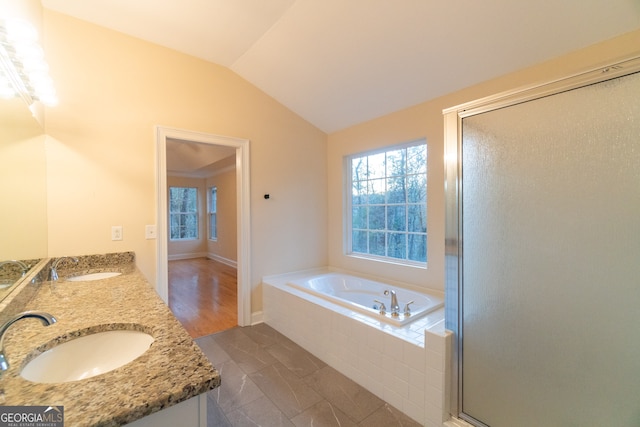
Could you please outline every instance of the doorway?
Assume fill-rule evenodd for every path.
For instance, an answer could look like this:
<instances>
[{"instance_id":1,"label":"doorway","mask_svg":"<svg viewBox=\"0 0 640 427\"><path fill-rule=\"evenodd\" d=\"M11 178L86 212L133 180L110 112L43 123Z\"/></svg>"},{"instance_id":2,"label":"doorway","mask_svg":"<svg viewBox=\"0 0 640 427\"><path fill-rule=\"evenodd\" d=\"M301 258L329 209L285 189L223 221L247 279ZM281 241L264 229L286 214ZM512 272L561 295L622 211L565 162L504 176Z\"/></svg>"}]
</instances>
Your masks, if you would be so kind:
<instances>
[{"instance_id":1,"label":"doorway","mask_svg":"<svg viewBox=\"0 0 640 427\"><path fill-rule=\"evenodd\" d=\"M168 278L169 288L169 308L189 334L194 339L220 332L237 326L237 272L235 267L225 264L210 257L193 258L169 260Z\"/></svg>"},{"instance_id":2,"label":"doorway","mask_svg":"<svg viewBox=\"0 0 640 427\"><path fill-rule=\"evenodd\" d=\"M168 267L169 255L167 177L167 148L171 141L180 141L187 144L192 143L235 152L236 196L237 224L236 228L237 248L237 323L241 326L249 325L251 321L250 290L249 231L250 220L249 199L249 140L165 127L156 126L157 161L157 253L156 257L157 267L157 281L156 290L165 303L169 304Z\"/></svg>"}]
</instances>

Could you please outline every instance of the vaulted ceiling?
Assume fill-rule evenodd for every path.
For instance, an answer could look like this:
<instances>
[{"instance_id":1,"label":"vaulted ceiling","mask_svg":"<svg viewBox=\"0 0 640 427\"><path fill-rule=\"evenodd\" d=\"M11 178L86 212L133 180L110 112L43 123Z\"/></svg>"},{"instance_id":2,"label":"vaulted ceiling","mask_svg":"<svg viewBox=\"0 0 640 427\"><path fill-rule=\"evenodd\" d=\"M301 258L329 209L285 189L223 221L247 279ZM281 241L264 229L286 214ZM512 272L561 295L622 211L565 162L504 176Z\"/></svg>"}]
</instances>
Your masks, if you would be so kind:
<instances>
[{"instance_id":1,"label":"vaulted ceiling","mask_svg":"<svg viewBox=\"0 0 640 427\"><path fill-rule=\"evenodd\" d=\"M226 66L322 130L328 133L387 114L625 33L640 28L640 0L568 0L546 1L497 0L128 0L41 0L44 7Z\"/></svg>"}]
</instances>

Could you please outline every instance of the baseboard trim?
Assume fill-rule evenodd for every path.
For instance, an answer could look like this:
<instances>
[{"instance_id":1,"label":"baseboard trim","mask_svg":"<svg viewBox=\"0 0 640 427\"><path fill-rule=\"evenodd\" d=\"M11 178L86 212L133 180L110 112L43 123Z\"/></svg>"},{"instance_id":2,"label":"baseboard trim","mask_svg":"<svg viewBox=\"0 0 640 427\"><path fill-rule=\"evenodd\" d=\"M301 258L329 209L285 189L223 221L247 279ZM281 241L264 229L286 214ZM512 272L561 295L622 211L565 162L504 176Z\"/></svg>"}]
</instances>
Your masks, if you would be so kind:
<instances>
[{"instance_id":1,"label":"baseboard trim","mask_svg":"<svg viewBox=\"0 0 640 427\"><path fill-rule=\"evenodd\" d=\"M255 312L251 314L251 325L254 325L259 324L264 322L263 311L258 311L260 312Z\"/></svg>"},{"instance_id":2,"label":"baseboard trim","mask_svg":"<svg viewBox=\"0 0 640 427\"><path fill-rule=\"evenodd\" d=\"M203 258L207 258L208 256L209 255L205 252L201 252L203 253L190 253L178 254L168 255L168 259L169 261L180 260L188 259Z\"/></svg>"},{"instance_id":3,"label":"baseboard trim","mask_svg":"<svg viewBox=\"0 0 640 427\"><path fill-rule=\"evenodd\" d=\"M208 258L226 265L237 269L237 261L222 257L222 256L213 253L209 253L205 256Z\"/></svg>"}]
</instances>

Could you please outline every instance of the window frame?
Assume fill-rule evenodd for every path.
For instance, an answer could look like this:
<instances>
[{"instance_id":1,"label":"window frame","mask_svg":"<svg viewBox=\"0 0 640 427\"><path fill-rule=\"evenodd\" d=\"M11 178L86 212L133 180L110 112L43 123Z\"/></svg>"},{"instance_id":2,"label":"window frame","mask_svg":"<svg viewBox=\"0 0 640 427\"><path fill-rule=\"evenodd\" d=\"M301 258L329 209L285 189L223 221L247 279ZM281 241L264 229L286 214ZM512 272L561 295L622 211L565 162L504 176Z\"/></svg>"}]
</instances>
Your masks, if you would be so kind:
<instances>
[{"instance_id":1,"label":"window frame","mask_svg":"<svg viewBox=\"0 0 640 427\"><path fill-rule=\"evenodd\" d=\"M344 177L343 181L344 187L343 192L345 209L343 213L344 222L343 235L344 252L346 256L351 257L377 261L392 264L422 268L427 268L428 262L428 226L427 222L428 196L427 186L428 170L428 146L427 141L425 137L415 140L347 155L343 159ZM424 174L424 204L409 203L407 194L403 203L388 203L386 187L384 203L360 204L364 207L384 207L386 212L389 206L404 206L406 213L409 206L419 206L424 209L424 231L417 232L409 231L408 227L401 231L389 229L388 216L385 212L385 223L383 229L375 229L367 228L362 230L368 232L372 230L384 232L385 236L385 241L384 245L385 255L378 255L369 253L353 251L353 218L354 208L353 195L353 189L354 185L352 163L354 159L382 154L418 146L424 146L425 153ZM409 260L409 243L405 242L406 251L403 258L389 256L389 243L386 238L390 232L403 234L408 241L409 235L424 235L425 240L424 247L425 261ZM403 175L388 175L385 162L385 172L382 177L385 181L392 177L402 177L406 180L410 173L405 169ZM373 179L368 178L362 181L368 183ZM407 214L406 222L410 221Z\"/></svg>"},{"instance_id":2,"label":"window frame","mask_svg":"<svg viewBox=\"0 0 640 427\"><path fill-rule=\"evenodd\" d=\"M209 240L214 241L218 241L217 212L217 186L212 186L207 188L207 206L208 230L207 235Z\"/></svg>"},{"instance_id":3,"label":"window frame","mask_svg":"<svg viewBox=\"0 0 640 427\"><path fill-rule=\"evenodd\" d=\"M183 241L195 241L200 239L200 197L198 188L190 186L181 186L175 185L168 187L168 210L169 240L174 242ZM172 211L172 205L171 190L173 189L186 189L195 191L195 212L176 212ZM173 215L191 215L195 216L195 237L191 237L173 238L172 227L173 227L172 220Z\"/></svg>"}]
</instances>

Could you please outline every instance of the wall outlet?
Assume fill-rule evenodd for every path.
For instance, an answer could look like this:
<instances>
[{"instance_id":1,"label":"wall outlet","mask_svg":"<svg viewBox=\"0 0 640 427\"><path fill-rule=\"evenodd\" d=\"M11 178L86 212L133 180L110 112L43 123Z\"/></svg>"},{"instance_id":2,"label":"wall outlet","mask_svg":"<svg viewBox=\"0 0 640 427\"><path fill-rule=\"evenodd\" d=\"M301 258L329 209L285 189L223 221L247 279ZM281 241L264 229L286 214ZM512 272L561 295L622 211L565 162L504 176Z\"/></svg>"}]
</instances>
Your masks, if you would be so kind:
<instances>
[{"instance_id":1,"label":"wall outlet","mask_svg":"<svg viewBox=\"0 0 640 427\"><path fill-rule=\"evenodd\" d=\"M145 237L147 240L152 239L156 239L157 235L156 234L156 226L154 225L146 225L145 228Z\"/></svg>"},{"instance_id":2,"label":"wall outlet","mask_svg":"<svg viewBox=\"0 0 640 427\"><path fill-rule=\"evenodd\" d=\"M112 226L111 231L111 237L113 241L118 241L123 240L123 227L121 226Z\"/></svg>"}]
</instances>

